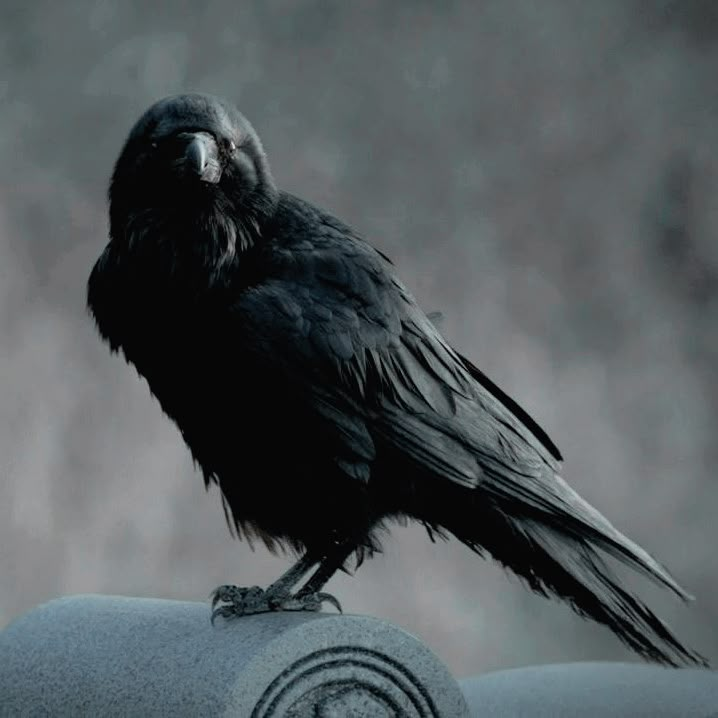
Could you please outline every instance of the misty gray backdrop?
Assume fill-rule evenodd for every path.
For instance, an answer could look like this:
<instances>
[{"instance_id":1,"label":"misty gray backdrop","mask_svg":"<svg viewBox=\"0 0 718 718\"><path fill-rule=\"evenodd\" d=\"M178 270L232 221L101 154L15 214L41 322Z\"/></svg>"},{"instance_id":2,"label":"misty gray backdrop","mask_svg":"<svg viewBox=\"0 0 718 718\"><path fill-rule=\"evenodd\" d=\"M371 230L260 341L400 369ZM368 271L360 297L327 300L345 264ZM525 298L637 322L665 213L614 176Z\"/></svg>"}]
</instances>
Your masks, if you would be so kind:
<instances>
[{"instance_id":1,"label":"misty gray backdrop","mask_svg":"<svg viewBox=\"0 0 718 718\"><path fill-rule=\"evenodd\" d=\"M189 89L217 93L237 103L262 137L279 185L335 212L395 259L402 276L426 310L444 312L443 332L543 424L565 455L565 477L620 528L663 561L699 600L687 608L640 581L629 580L691 645L718 659L716 515L717 409L718 193L718 7L698 0L407 2L124 2L25 3L4 0L0 16L0 626L40 602L62 594L96 592L201 600L219 583L267 584L287 563L229 538L216 490L207 495L180 436L134 371L102 345L84 309L86 277L106 241L106 184L127 131L148 104L166 94ZM353 577L337 576L329 586L349 611L386 617L421 637L461 676L493 668L551 661L630 657L608 631L581 621L567 608L530 594L500 570L456 543L432 545L421 529L397 527L380 555Z\"/></svg>"}]
</instances>

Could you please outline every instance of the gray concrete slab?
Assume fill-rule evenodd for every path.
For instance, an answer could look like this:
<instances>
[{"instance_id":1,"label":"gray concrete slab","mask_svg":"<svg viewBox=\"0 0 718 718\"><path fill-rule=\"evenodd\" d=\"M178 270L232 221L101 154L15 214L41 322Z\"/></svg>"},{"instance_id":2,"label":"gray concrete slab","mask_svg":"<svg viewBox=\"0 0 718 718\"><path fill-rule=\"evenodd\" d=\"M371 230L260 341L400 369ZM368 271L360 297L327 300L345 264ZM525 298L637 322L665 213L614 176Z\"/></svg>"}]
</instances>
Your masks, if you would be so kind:
<instances>
[{"instance_id":1,"label":"gray concrete slab","mask_svg":"<svg viewBox=\"0 0 718 718\"><path fill-rule=\"evenodd\" d=\"M392 624L369 617L326 613L285 613L261 614L227 622L221 619L211 626L209 604L133 598L90 595L58 599L35 608L0 631L0 716L106 717L119 716L221 716L247 718L303 718L308 715L323 718L430 718L468 718L469 713L458 685L438 658L417 639Z\"/></svg>"}]
</instances>

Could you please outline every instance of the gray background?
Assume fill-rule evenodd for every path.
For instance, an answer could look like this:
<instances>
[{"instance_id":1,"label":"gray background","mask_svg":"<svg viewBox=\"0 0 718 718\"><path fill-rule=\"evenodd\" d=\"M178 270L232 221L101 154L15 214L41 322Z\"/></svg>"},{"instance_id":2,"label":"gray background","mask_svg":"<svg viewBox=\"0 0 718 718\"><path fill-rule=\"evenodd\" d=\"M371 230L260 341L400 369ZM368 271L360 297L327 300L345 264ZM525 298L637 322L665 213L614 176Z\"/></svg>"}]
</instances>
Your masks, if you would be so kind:
<instances>
[{"instance_id":1,"label":"gray background","mask_svg":"<svg viewBox=\"0 0 718 718\"><path fill-rule=\"evenodd\" d=\"M687 608L638 581L631 581L687 642L718 659L716 515L718 510L716 384L718 275L718 84L718 6L709 0L405 2L123 2L1 2L0 11L0 626L39 602L61 594L96 592L202 600L220 582L268 583L287 561L231 541L216 492L206 494L181 439L135 372L102 346L84 309L85 277L106 241L106 183L130 124L157 97L185 89L214 92L237 102L263 138L278 184L337 213L395 258L403 277L426 309L444 311L443 333L540 420L566 455L565 476L581 493L666 564L699 601ZM499 667L554 661L630 657L608 631L581 621L566 608L532 595L497 568L456 543L431 545L421 529L396 527L384 552L353 577L338 576L330 585L349 611L386 617L421 637L461 676Z\"/></svg>"}]
</instances>

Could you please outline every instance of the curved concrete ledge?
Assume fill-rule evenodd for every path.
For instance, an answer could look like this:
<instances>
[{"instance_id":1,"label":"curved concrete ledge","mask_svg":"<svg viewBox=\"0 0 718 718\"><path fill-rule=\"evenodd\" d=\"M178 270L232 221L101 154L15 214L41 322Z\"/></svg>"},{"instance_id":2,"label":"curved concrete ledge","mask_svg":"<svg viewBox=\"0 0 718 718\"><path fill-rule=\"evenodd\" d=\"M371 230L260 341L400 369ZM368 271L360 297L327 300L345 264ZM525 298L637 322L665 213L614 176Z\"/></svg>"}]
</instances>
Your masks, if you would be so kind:
<instances>
[{"instance_id":1,"label":"curved concrete ledge","mask_svg":"<svg viewBox=\"0 0 718 718\"><path fill-rule=\"evenodd\" d=\"M218 619L214 627L209 622L209 604L91 595L59 599L37 607L0 632L0 716L175 716L220 716L246 718L301 718L305 716L361 718L468 718L469 713L457 683L434 654L417 639L389 623L362 616L298 613L262 614L228 622Z\"/></svg>"},{"instance_id":2,"label":"curved concrete ledge","mask_svg":"<svg viewBox=\"0 0 718 718\"><path fill-rule=\"evenodd\" d=\"M458 681L476 717L507 718L663 718L718 718L718 672L704 669L672 669L649 664L609 662L582 662L570 664L551 664L498 671Z\"/></svg>"}]
</instances>

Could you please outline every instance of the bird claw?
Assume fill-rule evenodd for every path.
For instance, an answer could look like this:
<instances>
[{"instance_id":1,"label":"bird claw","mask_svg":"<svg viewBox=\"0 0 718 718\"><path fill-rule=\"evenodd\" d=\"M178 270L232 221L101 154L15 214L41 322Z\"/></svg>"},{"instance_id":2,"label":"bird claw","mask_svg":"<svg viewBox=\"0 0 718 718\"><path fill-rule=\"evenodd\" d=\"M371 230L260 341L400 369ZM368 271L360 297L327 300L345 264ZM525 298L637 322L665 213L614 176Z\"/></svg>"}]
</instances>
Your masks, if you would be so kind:
<instances>
[{"instance_id":1,"label":"bird claw","mask_svg":"<svg viewBox=\"0 0 718 718\"><path fill-rule=\"evenodd\" d=\"M258 586L248 587L239 587L231 585L221 585L210 594L212 610L211 621L213 625L217 615L228 619L232 616L249 615L253 613L258 613L265 591Z\"/></svg>"},{"instance_id":2,"label":"bird claw","mask_svg":"<svg viewBox=\"0 0 718 718\"><path fill-rule=\"evenodd\" d=\"M339 613L343 613L340 602L331 594L323 592L314 592L316 593L299 594L295 596L289 596L282 604L279 610L314 611L320 611L323 603L328 603L335 607Z\"/></svg>"},{"instance_id":3,"label":"bird claw","mask_svg":"<svg viewBox=\"0 0 718 718\"><path fill-rule=\"evenodd\" d=\"M329 603L341 613L342 609L338 600L331 594L320 592L292 595L278 595L264 590L257 586L247 588L228 585L223 585L214 590L211 595L212 603L211 623L213 624L218 616L226 619L268 612L289 611L320 611L323 603Z\"/></svg>"}]
</instances>

